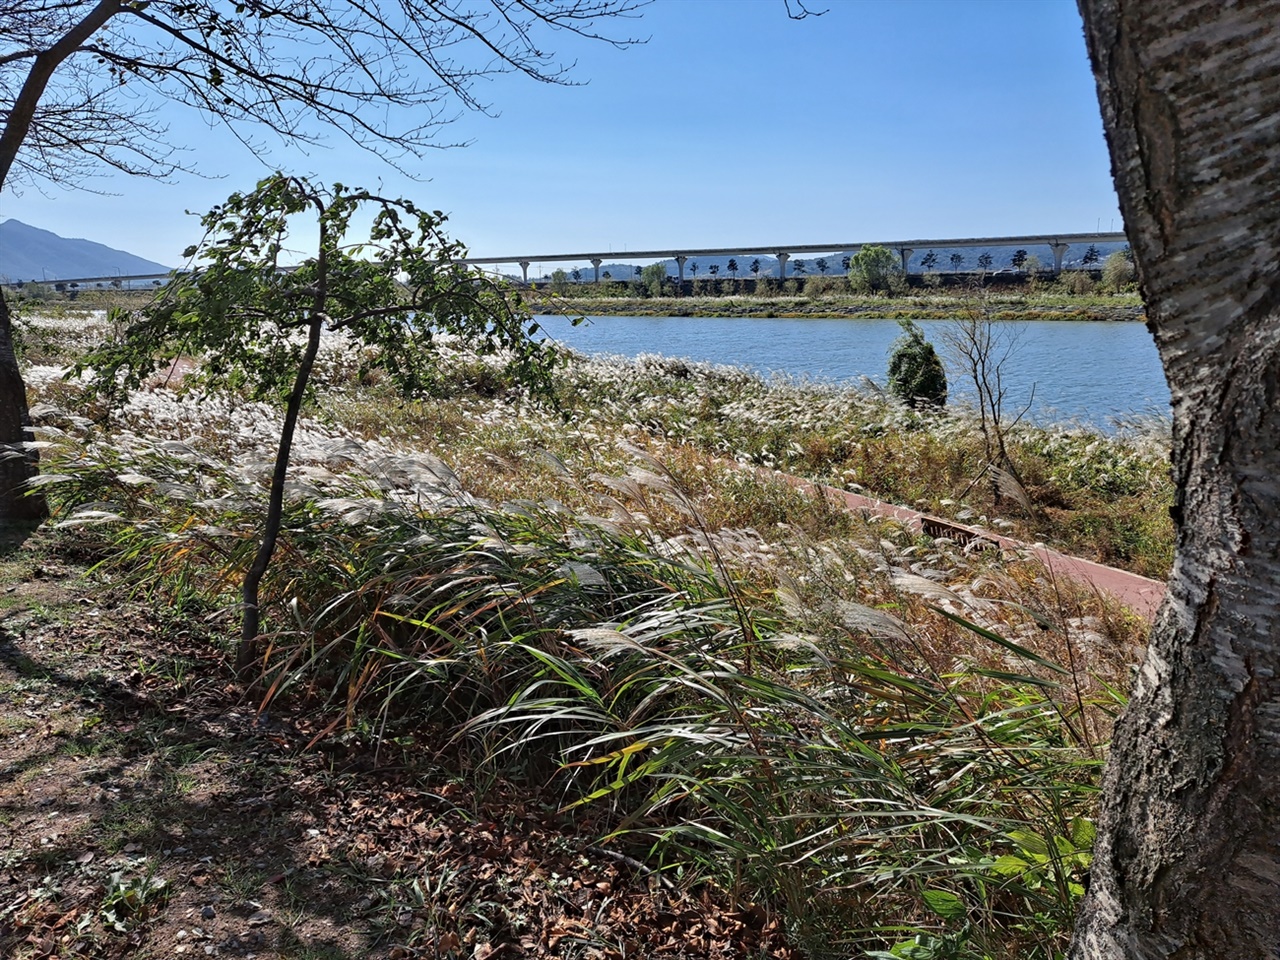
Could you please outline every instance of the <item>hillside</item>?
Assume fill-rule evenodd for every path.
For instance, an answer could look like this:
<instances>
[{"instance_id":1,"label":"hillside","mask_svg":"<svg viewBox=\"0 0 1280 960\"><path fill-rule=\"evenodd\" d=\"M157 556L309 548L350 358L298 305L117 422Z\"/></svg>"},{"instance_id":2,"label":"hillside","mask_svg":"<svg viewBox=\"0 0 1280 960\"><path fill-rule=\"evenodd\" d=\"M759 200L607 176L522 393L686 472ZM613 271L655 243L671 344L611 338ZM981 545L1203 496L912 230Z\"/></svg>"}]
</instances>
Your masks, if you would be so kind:
<instances>
[{"instance_id":1,"label":"hillside","mask_svg":"<svg viewBox=\"0 0 1280 960\"><path fill-rule=\"evenodd\" d=\"M0 223L0 280L49 280L154 274L164 274L171 268L90 240L63 238L52 232L28 225L14 218Z\"/></svg>"}]
</instances>

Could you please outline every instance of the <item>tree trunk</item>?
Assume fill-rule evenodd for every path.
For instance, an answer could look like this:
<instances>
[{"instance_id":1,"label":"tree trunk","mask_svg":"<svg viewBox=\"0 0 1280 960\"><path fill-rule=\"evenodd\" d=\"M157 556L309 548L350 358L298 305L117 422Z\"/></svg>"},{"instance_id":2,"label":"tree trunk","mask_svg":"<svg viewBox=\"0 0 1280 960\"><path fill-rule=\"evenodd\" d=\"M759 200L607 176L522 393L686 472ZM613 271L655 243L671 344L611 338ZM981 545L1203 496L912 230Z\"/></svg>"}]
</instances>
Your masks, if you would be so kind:
<instances>
[{"instance_id":1,"label":"tree trunk","mask_svg":"<svg viewBox=\"0 0 1280 960\"><path fill-rule=\"evenodd\" d=\"M328 284L329 229L325 219L326 209L321 200L313 195L309 199L318 209L320 218L315 288L308 325L308 341L286 405L286 413L277 450L262 541L242 586L242 617L241 638L236 657L237 671L247 673L256 656L260 626L260 585L272 558L282 522L284 492L293 439L314 364L321 342L324 323Z\"/></svg>"},{"instance_id":2,"label":"tree trunk","mask_svg":"<svg viewBox=\"0 0 1280 960\"><path fill-rule=\"evenodd\" d=\"M278 538L283 516L283 500L291 449L297 423L306 394L307 385L321 341L323 315L316 310L310 323L308 343L286 406L286 413L277 450L263 535L253 563L247 571L242 587L242 604L243 608L240 644L237 649L236 666L239 671L246 671L254 661L260 626L260 584L269 566Z\"/></svg>"},{"instance_id":3,"label":"tree trunk","mask_svg":"<svg viewBox=\"0 0 1280 960\"><path fill-rule=\"evenodd\" d=\"M47 515L47 502L40 490L24 491L27 482L38 473L38 454L21 446L23 442L33 440L25 386L21 376L15 352L10 314L2 291L0 291L0 521L22 521L43 520Z\"/></svg>"},{"instance_id":4,"label":"tree trunk","mask_svg":"<svg viewBox=\"0 0 1280 960\"><path fill-rule=\"evenodd\" d=\"M21 451L13 445L32 439L25 389L15 354L8 308L0 292L0 520L39 520L47 516L46 500L41 494L21 496L23 484L37 473L38 458L33 451ZM6 112L4 126L0 134L0 192L5 187L16 156L26 138L39 103L55 70L108 21L124 9L119 0L100 0L85 17L47 49L34 58L23 84Z\"/></svg>"},{"instance_id":5,"label":"tree trunk","mask_svg":"<svg viewBox=\"0 0 1280 960\"><path fill-rule=\"evenodd\" d=\"M1280 317L1280 0L1080 0L1118 190L1154 334L1173 397L1177 551L1172 577L1129 708L1117 727L1107 771L1091 887L1081 910L1071 958L1280 958Z\"/></svg>"}]
</instances>

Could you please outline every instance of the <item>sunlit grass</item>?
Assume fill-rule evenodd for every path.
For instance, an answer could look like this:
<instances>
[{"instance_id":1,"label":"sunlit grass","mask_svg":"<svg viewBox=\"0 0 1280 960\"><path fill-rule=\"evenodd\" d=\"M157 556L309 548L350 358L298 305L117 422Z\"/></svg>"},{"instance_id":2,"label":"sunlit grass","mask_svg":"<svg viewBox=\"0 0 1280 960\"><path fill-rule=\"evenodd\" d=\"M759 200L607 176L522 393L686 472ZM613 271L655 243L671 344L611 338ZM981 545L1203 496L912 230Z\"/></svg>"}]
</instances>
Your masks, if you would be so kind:
<instances>
[{"instance_id":1,"label":"sunlit grass","mask_svg":"<svg viewBox=\"0 0 1280 960\"><path fill-rule=\"evenodd\" d=\"M985 482L958 496L976 442L964 418L919 416L880 397L653 357L630 362L569 358L559 373L559 407L538 404L493 380L484 360L460 350L445 357L437 396L401 403L376 383L353 383L349 358L327 354L319 369L325 400L300 423L281 547L265 584L267 645L260 663L262 697L308 704L315 735L417 736L471 774L522 778L593 833L689 882L705 879L783 913L796 939L818 955L841 956L914 938L994 957L1052 957L1064 946L1091 849L1094 787L1116 702L1143 638L1143 624L1083 588L1050 579L1035 561L918 536L893 521L858 518L751 467L785 468L962 513L992 510ZM55 521L83 536L115 570L233 634L235 588L253 550L278 423L273 409L225 395L184 399L165 387L142 392L113 420L101 424L75 406L77 390L50 368L28 369ZM1156 496L1160 440L1026 431L1021 452L1046 464L1031 483L1108 498Z\"/></svg>"}]
</instances>

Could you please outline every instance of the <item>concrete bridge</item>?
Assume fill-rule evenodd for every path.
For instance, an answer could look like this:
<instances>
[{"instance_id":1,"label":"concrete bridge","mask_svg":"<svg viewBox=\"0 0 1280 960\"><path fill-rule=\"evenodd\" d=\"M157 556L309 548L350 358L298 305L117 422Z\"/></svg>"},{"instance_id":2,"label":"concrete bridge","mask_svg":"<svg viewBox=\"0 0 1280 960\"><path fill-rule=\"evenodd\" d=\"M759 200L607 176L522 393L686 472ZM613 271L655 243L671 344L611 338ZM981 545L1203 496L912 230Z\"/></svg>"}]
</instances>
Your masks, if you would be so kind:
<instances>
[{"instance_id":1,"label":"concrete bridge","mask_svg":"<svg viewBox=\"0 0 1280 960\"><path fill-rule=\"evenodd\" d=\"M468 257L458 261L472 265L520 265L524 281L528 283L528 268L533 263L556 262L590 262L593 266L597 283L600 269L606 258L636 260L674 260L678 268L679 280L683 283L685 262L696 257L774 256L779 260L781 276L785 278L787 262L794 255L845 253L853 254L863 247L873 244L891 249L900 256L904 273L908 271L908 261L915 251L942 248L991 248L1004 247L1027 248L1047 246L1051 252L1054 274L1060 273L1066 251L1072 247L1086 248L1091 244L1128 242L1123 232L1094 232L975 238L923 239L896 241L867 241L837 244L780 244L722 248L688 248L617 252L597 252L491 257ZM168 280L169 274L121 275L63 279L30 282L64 286L123 285L130 289L134 283L143 282L157 285ZM20 282L0 278L0 286L19 286Z\"/></svg>"},{"instance_id":2,"label":"concrete bridge","mask_svg":"<svg viewBox=\"0 0 1280 960\"><path fill-rule=\"evenodd\" d=\"M20 288L28 283L44 287L73 287L89 289L95 287L106 287L132 289L135 283L145 283L158 286L168 281L171 273L153 273L134 275L113 274L108 276L75 277L64 279L60 277L27 280L4 278L0 278L0 285L11 288Z\"/></svg>"},{"instance_id":3,"label":"concrete bridge","mask_svg":"<svg viewBox=\"0 0 1280 960\"><path fill-rule=\"evenodd\" d=\"M725 248L690 248L616 252L599 252L491 257L467 257L462 262L473 265L520 265L524 281L528 283L528 268L533 263L556 262L590 262L595 269L595 282L599 281L600 266L606 259L649 260L674 260L678 266L679 280L683 283L685 263L691 258L702 257L774 256L779 260L781 277L785 277L788 259L799 254L855 253L863 247L873 244L891 249L898 253L905 274L911 256L915 251L940 248L1048 247L1051 253L1054 273L1060 273L1066 251L1073 246L1085 247L1100 243L1128 242L1123 232L1096 232L1092 233L1065 233L1001 237L866 241L838 244L779 244Z\"/></svg>"}]
</instances>

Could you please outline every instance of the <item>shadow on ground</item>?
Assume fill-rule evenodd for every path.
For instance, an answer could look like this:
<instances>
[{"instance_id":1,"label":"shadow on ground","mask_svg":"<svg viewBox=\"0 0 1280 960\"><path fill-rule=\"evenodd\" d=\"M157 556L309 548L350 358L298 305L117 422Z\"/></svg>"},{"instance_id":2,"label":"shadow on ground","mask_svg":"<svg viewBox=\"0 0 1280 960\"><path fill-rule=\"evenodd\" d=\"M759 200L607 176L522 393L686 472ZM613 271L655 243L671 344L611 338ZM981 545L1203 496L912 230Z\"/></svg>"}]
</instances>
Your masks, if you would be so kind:
<instances>
[{"instance_id":1,"label":"shadow on ground","mask_svg":"<svg viewBox=\"0 0 1280 960\"><path fill-rule=\"evenodd\" d=\"M757 908L736 909L726 899L679 892L626 858L601 849L546 803L499 782L480 795L471 783L419 756L373 751L362 741L336 738L308 751L304 715L261 716L209 637L163 608L86 579L75 565L32 549L30 535L0 557L8 589L0 606L0 874L0 955L8 959L232 956L308 960L427 957L668 957L793 956L776 924Z\"/></svg>"}]
</instances>

